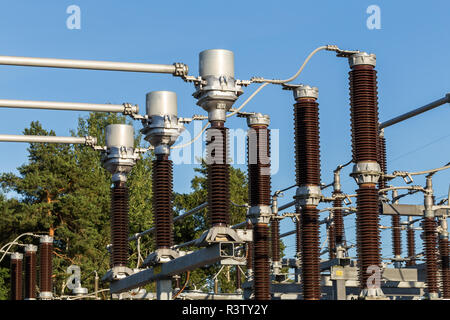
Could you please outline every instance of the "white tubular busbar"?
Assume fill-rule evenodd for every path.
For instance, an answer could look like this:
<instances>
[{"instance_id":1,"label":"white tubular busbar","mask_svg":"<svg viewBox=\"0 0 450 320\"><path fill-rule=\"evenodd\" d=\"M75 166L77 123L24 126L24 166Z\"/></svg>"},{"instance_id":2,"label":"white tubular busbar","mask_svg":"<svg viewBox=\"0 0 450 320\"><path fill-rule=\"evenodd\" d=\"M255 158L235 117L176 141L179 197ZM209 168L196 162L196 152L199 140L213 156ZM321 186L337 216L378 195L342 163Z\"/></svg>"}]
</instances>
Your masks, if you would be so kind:
<instances>
[{"instance_id":1,"label":"white tubular busbar","mask_svg":"<svg viewBox=\"0 0 450 320\"><path fill-rule=\"evenodd\" d=\"M73 144L77 144L94 145L97 143L97 139L93 137L88 136L84 137L73 137L51 136L47 136L25 135L16 135L0 134L0 142L14 142L37 143L52 143Z\"/></svg>"},{"instance_id":2,"label":"white tubular busbar","mask_svg":"<svg viewBox=\"0 0 450 320\"><path fill-rule=\"evenodd\" d=\"M175 65L154 64L119 62L104 61L84 60L63 59L47 58L26 57L4 56L0 56L0 64L3 65L28 66L39 67L64 68L77 69L102 70L115 71L138 72L153 73L162 73L175 74L177 70Z\"/></svg>"},{"instance_id":3,"label":"white tubular busbar","mask_svg":"<svg viewBox=\"0 0 450 320\"><path fill-rule=\"evenodd\" d=\"M128 112L126 106L122 104L98 104L86 103L66 102L44 101L20 100L0 99L0 107L9 108L17 108L38 109L61 110L82 111L103 112L124 113ZM133 105L131 108L131 113L136 114L140 111L137 105Z\"/></svg>"}]
</instances>

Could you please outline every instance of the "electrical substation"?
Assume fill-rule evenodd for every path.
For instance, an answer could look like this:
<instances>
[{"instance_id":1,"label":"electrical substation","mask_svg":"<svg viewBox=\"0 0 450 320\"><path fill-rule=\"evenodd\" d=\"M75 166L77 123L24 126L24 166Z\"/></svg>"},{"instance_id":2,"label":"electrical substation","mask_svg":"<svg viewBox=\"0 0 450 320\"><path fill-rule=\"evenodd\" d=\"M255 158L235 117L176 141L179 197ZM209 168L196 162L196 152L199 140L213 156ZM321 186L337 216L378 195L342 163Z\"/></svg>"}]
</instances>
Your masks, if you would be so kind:
<instances>
[{"instance_id":1,"label":"electrical substation","mask_svg":"<svg viewBox=\"0 0 450 320\"><path fill-rule=\"evenodd\" d=\"M184 111L177 103L177 93L170 91L154 91L146 93L146 107L142 115L138 106L130 103L108 104L0 99L0 107L121 113L142 124L141 134L152 146L147 149L134 147L134 126L126 124L107 125L105 146L99 145L97 137L67 137L0 134L0 142L80 144L100 152L103 167L111 173L111 243L108 248L111 269L105 274L96 276L96 288L99 281L109 282L109 294L112 299L183 300L284 300L423 300L450 299L449 236L447 222L450 207L448 198L436 203L433 176L450 167L448 163L439 168L423 168L421 172L388 171L386 143L389 127L450 102L450 93L444 93L442 98L382 123L378 116L378 87L375 54L357 50L343 50L333 44L314 49L291 79L277 80L256 77L246 80L235 79L234 52L222 49L200 51L198 76L189 75L189 67L184 63L155 64L0 56L0 65L99 70L166 74L180 79L193 88L193 95L203 115L180 116ZM299 84L294 83L311 58L321 50L336 55L336 63L348 62L349 68L350 126L341 125L339 130L348 130L353 152L347 159L332 159L340 164L334 171L334 181L326 186L321 179L320 98L322 93L315 83ZM176 143L186 124L199 120L208 120L201 132L206 134L207 202L178 216L173 217L173 166L170 149L180 147ZM55 239L48 235L39 235L34 243L20 243L19 238L3 247L1 255L9 255L11 270L11 300L34 299L49 300L66 298L56 295L52 287L52 247ZM278 86L280 94L292 95L292 106L286 106L285 119L295 128L291 146L295 153L294 185L271 185L270 115L244 108L253 97L267 85ZM233 116L241 117L247 126L248 200L246 221L231 225L230 208L234 205L230 200L229 132L226 120ZM142 155L153 151L154 157L152 165L153 227L136 234L129 234L129 190L126 179ZM214 264L229 266L236 271L236 293L207 292L180 288L179 277L186 272ZM186 243L174 243L173 225L206 208L209 227L201 236ZM129 266L130 242L153 234L155 249L137 269ZM381 253L380 218L384 215L391 217L392 242L383 244L392 247L394 255L387 264ZM344 217L353 217L356 222L356 257L349 256L351 246L346 240ZM281 258L280 239L295 234L295 256ZM351 164L355 190L343 190L341 183L341 170ZM91 294L79 282L72 288L72 296L81 299L98 298L97 293ZM402 198L412 194L423 194L423 202L414 205L401 203ZM260 85L246 100L235 106L241 95L253 84ZM279 203L281 193L294 188L296 194L291 201ZM280 223L283 219L292 220L292 231L280 234ZM328 248L322 253L320 229L325 224ZM426 185L414 185L414 176L426 176ZM141 287L155 282L156 292L147 292ZM422 243L416 243L414 236L422 233ZM407 244L407 252L402 252L402 242Z\"/></svg>"}]
</instances>

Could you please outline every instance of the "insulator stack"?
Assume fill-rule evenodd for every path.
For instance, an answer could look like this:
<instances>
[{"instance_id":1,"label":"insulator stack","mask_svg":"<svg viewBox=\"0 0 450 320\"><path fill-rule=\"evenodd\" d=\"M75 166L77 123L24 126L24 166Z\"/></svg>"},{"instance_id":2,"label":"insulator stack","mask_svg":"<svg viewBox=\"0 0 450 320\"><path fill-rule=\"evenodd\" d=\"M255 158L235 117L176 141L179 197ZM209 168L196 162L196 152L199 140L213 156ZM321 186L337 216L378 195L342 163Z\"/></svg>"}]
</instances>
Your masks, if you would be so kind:
<instances>
[{"instance_id":1,"label":"insulator stack","mask_svg":"<svg viewBox=\"0 0 450 320\"><path fill-rule=\"evenodd\" d=\"M228 139L228 129L224 127L224 121L212 121L211 126L206 133L207 162L208 190L208 217L210 226L224 226L230 224L230 188L228 156L228 150L229 146Z\"/></svg>"},{"instance_id":2,"label":"insulator stack","mask_svg":"<svg viewBox=\"0 0 450 320\"><path fill-rule=\"evenodd\" d=\"M317 209L313 208L303 208L301 218L302 252L302 269L303 295L305 300L319 300L321 296L320 287L319 250L320 252L319 241L319 214Z\"/></svg>"},{"instance_id":3,"label":"insulator stack","mask_svg":"<svg viewBox=\"0 0 450 320\"><path fill-rule=\"evenodd\" d=\"M320 287L320 272L319 265L320 261L319 234L319 213L316 207L318 203L318 194L313 197L310 193L314 190L320 194L321 173L320 162L319 114L318 104L316 101L318 94L317 88L312 88L308 86L301 86L294 91L294 96L297 102L294 106L295 149L296 161L296 179L298 187L296 196L301 209L300 227L301 249L302 281L303 285L303 296L305 300L319 300L321 296ZM309 190L307 194L300 193L305 189Z\"/></svg>"},{"instance_id":4,"label":"insulator stack","mask_svg":"<svg viewBox=\"0 0 450 320\"><path fill-rule=\"evenodd\" d=\"M266 205L270 205L271 199L270 154L270 130L265 126L251 126L248 136L247 143L249 190L249 194L250 206Z\"/></svg>"},{"instance_id":5,"label":"insulator stack","mask_svg":"<svg viewBox=\"0 0 450 320\"><path fill-rule=\"evenodd\" d=\"M36 253L37 251L37 247L33 245L28 245L25 247L24 270L25 268L25 300L31 300L36 299L36 269L37 257Z\"/></svg>"},{"instance_id":6,"label":"insulator stack","mask_svg":"<svg viewBox=\"0 0 450 320\"><path fill-rule=\"evenodd\" d=\"M437 235L436 230L437 224L435 218L425 217L422 222L423 232L424 237L423 238L424 242L426 263L426 268L427 290L429 294L438 294L438 268L437 245Z\"/></svg>"},{"instance_id":7,"label":"insulator stack","mask_svg":"<svg viewBox=\"0 0 450 320\"><path fill-rule=\"evenodd\" d=\"M448 238L444 238L440 237L439 240L439 245L441 265L441 278L442 286L441 284L442 297L445 299L450 299L450 250Z\"/></svg>"},{"instance_id":8,"label":"insulator stack","mask_svg":"<svg viewBox=\"0 0 450 320\"><path fill-rule=\"evenodd\" d=\"M279 261L280 259L280 234L279 219L275 218L271 220L271 227L270 225L271 230L270 235L271 233L271 253L272 261Z\"/></svg>"},{"instance_id":9,"label":"insulator stack","mask_svg":"<svg viewBox=\"0 0 450 320\"><path fill-rule=\"evenodd\" d=\"M383 135L379 135L379 146L378 151L379 149L378 155L379 153L378 162L379 162L382 173L385 174L387 173L387 165L386 144L386 140L384 136ZM380 177L378 185L379 189L383 189L386 188L386 179Z\"/></svg>"},{"instance_id":10,"label":"insulator stack","mask_svg":"<svg viewBox=\"0 0 450 320\"><path fill-rule=\"evenodd\" d=\"M320 170L319 127L319 117L318 104L314 98L299 98L294 106L295 146L296 144L296 178L298 186L305 185L311 185L320 186Z\"/></svg>"},{"instance_id":11,"label":"insulator stack","mask_svg":"<svg viewBox=\"0 0 450 320\"><path fill-rule=\"evenodd\" d=\"M300 257L301 251L301 210L300 208L296 208L296 212L299 216L298 215L298 219L295 220L296 240L295 244L296 252L297 257Z\"/></svg>"},{"instance_id":12,"label":"insulator stack","mask_svg":"<svg viewBox=\"0 0 450 320\"><path fill-rule=\"evenodd\" d=\"M328 226L328 241L327 239L328 244L329 258L330 260L336 258L336 254L335 235L335 229L334 222L331 222Z\"/></svg>"},{"instance_id":13,"label":"insulator stack","mask_svg":"<svg viewBox=\"0 0 450 320\"><path fill-rule=\"evenodd\" d=\"M261 224L259 223L254 225L254 278L253 282L254 288L254 296L255 300L270 300L270 275L269 252L269 228L267 224Z\"/></svg>"},{"instance_id":14,"label":"insulator stack","mask_svg":"<svg viewBox=\"0 0 450 320\"><path fill-rule=\"evenodd\" d=\"M359 185L357 192L357 245L359 278L361 290L368 289L368 280L371 275L368 271L368 267L381 265L380 248L379 221L378 190L376 186L377 180L376 176L366 175L358 170L381 171L378 162L380 158L378 120L377 75L375 68L375 56L364 53L353 54L349 59L351 69L349 73L352 137L353 161L356 163L353 174Z\"/></svg>"},{"instance_id":15,"label":"insulator stack","mask_svg":"<svg viewBox=\"0 0 450 320\"><path fill-rule=\"evenodd\" d=\"M128 192L128 188L125 181L116 181L111 189L111 236L112 244L111 263L111 267L126 266L127 264L129 252L129 244L128 240L129 234L128 202L129 198Z\"/></svg>"},{"instance_id":16,"label":"insulator stack","mask_svg":"<svg viewBox=\"0 0 450 320\"><path fill-rule=\"evenodd\" d=\"M337 209L333 211L334 231L334 237L335 245L340 245L343 243L344 239L344 227L343 214L341 209ZM333 201L333 206L334 208L338 208L342 207L342 198L338 198Z\"/></svg>"},{"instance_id":17,"label":"insulator stack","mask_svg":"<svg viewBox=\"0 0 450 320\"><path fill-rule=\"evenodd\" d=\"M392 218L392 233L393 251L393 255L397 257L401 256L401 235L400 216L398 215L393 215Z\"/></svg>"},{"instance_id":18,"label":"insulator stack","mask_svg":"<svg viewBox=\"0 0 450 320\"><path fill-rule=\"evenodd\" d=\"M247 247L246 260L246 264L247 270L253 270L253 241L246 243ZM249 222L246 227L248 229L246 230L253 229L253 225Z\"/></svg>"},{"instance_id":19,"label":"insulator stack","mask_svg":"<svg viewBox=\"0 0 450 320\"><path fill-rule=\"evenodd\" d=\"M365 271L364 272L360 271L359 276L360 285L361 289L367 288L367 281L371 274L366 272L370 266L380 266L380 254L379 250L380 242L380 237L378 227L379 222L378 209L378 191L374 185L369 185L369 187L361 188L357 190L357 202L358 214L356 219L358 248L357 247L358 259L358 268Z\"/></svg>"},{"instance_id":20,"label":"insulator stack","mask_svg":"<svg viewBox=\"0 0 450 320\"><path fill-rule=\"evenodd\" d=\"M10 268L11 280L11 300L22 300L22 275L23 255L19 253L13 253L11 256Z\"/></svg>"},{"instance_id":21,"label":"insulator stack","mask_svg":"<svg viewBox=\"0 0 450 320\"><path fill-rule=\"evenodd\" d=\"M270 299L270 243L272 248L272 258L273 262L279 262L279 221L276 219L271 219L271 240L270 242L269 228L268 224L270 219L271 189L270 162L270 131L268 127L270 120L268 116L257 113L247 118L247 123L249 127L247 143L247 151L248 169L250 217L254 223L253 234L253 273L254 295L256 300L266 300Z\"/></svg>"},{"instance_id":22,"label":"insulator stack","mask_svg":"<svg viewBox=\"0 0 450 320\"><path fill-rule=\"evenodd\" d=\"M53 243L53 238L48 236L43 236L40 240L40 245L39 249L40 255L40 299L48 299L52 297L52 265Z\"/></svg>"},{"instance_id":23,"label":"insulator stack","mask_svg":"<svg viewBox=\"0 0 450 320\"><path fill-rule=\"evenodd\" d=\"M155 221L155 226L156 230L155 239L157 249L170 248L173 244L173 235L172 228L173 224L172 201L172 161L168 159L168 155L159 154L153 162L153 171L152 175L153 191L153 214Z\"/></svg>"},{"instance_id":24,"label":"insulator stack","mask_svg":"<svg viewBox=\"0 0 450 320\"><path fill-rule=\"evenodd\" d=\"M377 162L379 155L379 151L378 144L379 140L378 133L378 113L377 90L377 77L373 65L355 65L349 73L350 87L350 96L352 123L353 146L354 162L369 161Z\"/></svg>"},{"instance_id":25,"label":"insulator stack","mask_svg":"<svg viewBox=\"0 0 450 320\"><path fill-rule=\"evenodd\" d=\"M415 258L415 232L412 226L408 226L407 233L407 248L408 256L410 259L406 262L406 266L414 266L416 265Z\"/></svg>"}]
</instances>

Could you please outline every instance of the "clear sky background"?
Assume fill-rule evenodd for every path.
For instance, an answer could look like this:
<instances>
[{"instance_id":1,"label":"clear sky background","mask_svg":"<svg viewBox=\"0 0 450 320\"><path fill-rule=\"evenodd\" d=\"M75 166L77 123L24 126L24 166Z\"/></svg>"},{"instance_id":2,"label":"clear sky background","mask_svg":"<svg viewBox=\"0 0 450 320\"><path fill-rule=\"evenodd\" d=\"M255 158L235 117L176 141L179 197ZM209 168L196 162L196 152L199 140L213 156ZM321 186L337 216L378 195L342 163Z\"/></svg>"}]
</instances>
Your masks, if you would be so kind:
<instances>
[{"instance_id":1,"label":"clear sky background","mask_svg":"<svg viewBox=\"0 0 450 320\"><path fill-rule=\"evenodd\" d=\"M198 53L204 49L221 48L234 51L236 78L249 79L253 76L282 79L294 74L309 52L320 45L335 44L344 49L357 49L377 54L380 122L442 97L450 91L449 20L450 3L446 1L366 1L362 0L330 1L131 1L43 0L39 1L1 0L0 5L0 55L86 59L171 64L178 61L189 65L191 75L198 75ZM98 71L0 66L0 99L46 100L101 103L138 103L144 111L146 93L155 90L171 90L177 92L179 116L187 117L206 113L196 105L193 86L169 75L163 75ZM350 159L350 121L347 61L329 52L320 52L312 60L296 82L319 87L322 177L324 183L332 182L332 169ZM450 161L449 105L447 105L387 129L388 170L421 170L438 167ZM295 184L292 93L281 90L279 86L268 86L244 110L266 113L271 116L271 128L280 130L280 169L272 178L272 191ZM69 130L76 128L78 116L84 113L15 109L1 109L0 114L0 133L18 134L34 120L39 120L46 129L54 129L57 135L69 135ZM1 171L9 172L27 161L26 144L1 143ZM174 167L174 191L189 192L194 165L180 165ZM66 27L67 7L73 4L81 7L81 30L71 30ZM378 5L381 10L381 29L369 30L365 23L371 14L365 13L369 5ZM442 199L447 195L450 173L435 174L436 199ZM357 185L348 175L352 168L348 167L342 174L344 192L353 193ZM383 256L391 256L390 231L381 231L383 235ZM355 242L354 216L346 219L347 240ZM228 128L247 128L244 119L232 118L227 122ZM257 87L253 85L245 89L236 107ZM294 249L294 236L285 239L291 257ZM403 200L409 203L423 203L422 195ZM294 227L290 221L282 221L282 233ZM287 192L281 203L291 201L293 192ZM418 178L414 184L424 184L424 178ZM383 217L382 224L389 225L389 220ZM402 185L401 179L394 182Z\"/></svg>"}]
</instances>

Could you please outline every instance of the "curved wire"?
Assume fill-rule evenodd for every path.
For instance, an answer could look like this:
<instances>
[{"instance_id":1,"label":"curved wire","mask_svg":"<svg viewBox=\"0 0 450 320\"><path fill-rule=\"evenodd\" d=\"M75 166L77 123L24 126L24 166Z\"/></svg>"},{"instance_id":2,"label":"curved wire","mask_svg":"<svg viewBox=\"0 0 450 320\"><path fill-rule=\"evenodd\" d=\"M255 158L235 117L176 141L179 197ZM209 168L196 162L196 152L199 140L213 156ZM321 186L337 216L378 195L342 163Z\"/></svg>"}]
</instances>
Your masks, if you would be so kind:
<instances>
[{"instance_id":1,"label":"curved wire","mask_svg":"<svg viewBox=\"0 0 450 320\"><path fill-rule=\"evenodd\" d=\"M207 128L209 126L210 122L208 121L205 126L201 129L200 133L193 139L185 144L172 146L171 149L174 149L183 148L191 144L197 140L197 139L201 137L203 133Z\"/></svg>"},{"instance_id":2,"label":"curved wire","mask_svg":"<svg viewBox=\"0 0 450 320\"><path fill-rule=\"evenodd\" d=\"M187 271L187 277L185 282L182 288L174 295L172 299L174 300L177 296L183 292L186 287L189 280L190 275L190 271Z\"/></svg>"}]
</instances>

